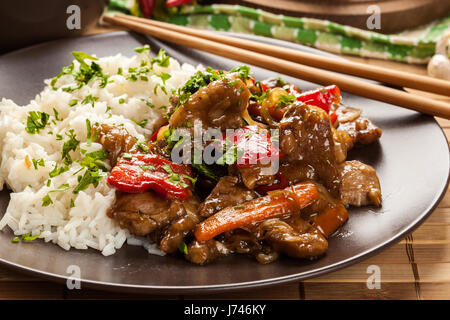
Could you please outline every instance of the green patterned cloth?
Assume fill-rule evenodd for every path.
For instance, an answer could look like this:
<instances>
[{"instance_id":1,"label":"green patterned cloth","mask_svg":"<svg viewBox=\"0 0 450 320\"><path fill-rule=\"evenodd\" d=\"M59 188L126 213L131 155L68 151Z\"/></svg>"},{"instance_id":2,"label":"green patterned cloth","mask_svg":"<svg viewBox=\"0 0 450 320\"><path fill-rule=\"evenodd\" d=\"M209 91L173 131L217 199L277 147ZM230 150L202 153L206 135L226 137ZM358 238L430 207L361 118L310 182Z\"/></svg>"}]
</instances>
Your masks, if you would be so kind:
<instances>
[{"instance_id":1,"label":"green patterned cloth","mask_svg":"<svg viewBox=\"0 0 450 320\"><path fill-rule=\"evenodd\" d=\"M279 15L260 10L237 5L214 4L204 6L198 5L184 6L170 10L160 7L154 15L158 19L179 25L197 28L259 35L298 43L311 46L325 51L411 63L427 63L434 54L436 41L446 30L450 29L450 15L444 18L422 27L396 34L387 35L343 25L328 21L310 18L302 18ZM110 0L109 10L118 10L135 15L140 15L136 0Z\"/></svg>"}]
</instances>

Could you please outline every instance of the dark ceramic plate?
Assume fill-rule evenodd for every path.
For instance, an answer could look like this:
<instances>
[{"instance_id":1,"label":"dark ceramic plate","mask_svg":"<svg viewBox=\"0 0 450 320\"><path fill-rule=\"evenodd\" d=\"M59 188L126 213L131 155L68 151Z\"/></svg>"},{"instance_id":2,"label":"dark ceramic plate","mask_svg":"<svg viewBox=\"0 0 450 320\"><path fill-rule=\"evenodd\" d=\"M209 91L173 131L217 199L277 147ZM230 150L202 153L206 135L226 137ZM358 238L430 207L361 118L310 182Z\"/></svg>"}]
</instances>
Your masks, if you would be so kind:
<instances>
[{"instance_id":1,"label":"dark ceramic plate","mask_svg":"<svg viewBox=\"0 0 450 320\"><path fill-rule=\"evenodd\" d=\"M254 259L244 256L231 256L202 267L190 264L180 257L148 255L142 248L125 245L116 255L105 257L95 250L76 250L66 251L55 245L42 242L11 244L13 235L8 229L0 233L0 262L11 267L62 282L69 276L67 270L69 265L78 265L81 269L82 285L121 291L135 291L155 293L196 293L258 287L313 277L356 263L400 240L419 225L436 206L446 190L449 173L449 148L444 134L433 118L390 105L344 93L344 101L348 104L359 108L383 130L383 135L379 143L353 151L348 158L360 160L375 167L381 182L383 198L383 208L368 208L350 209L350 219L337 234L330 238L328 251L325 256L315 261L298 260L285 258L268 265L260 265ZM56 74L71 61L71 51L80 50L102 56L120 53L132 56L133 48L148 42L156 52L163 43L132 34L123 32L111 34L56 41L21 50L0 57L0 96L15 100L19 104L25 104L43 89L43 80ZM239 63L189 49L163 44L168 53L181 61L224 69L229 69ZM9 200L9 191L2 191L0 195L0 215L4 212ZM260 79L278 74L253 67L254 75ZM286 77L287 80L305 89L318 87L313 84ZM303 50L313 50L298 45L270 40L265 40Z\"/></svg>"}]
</instances>

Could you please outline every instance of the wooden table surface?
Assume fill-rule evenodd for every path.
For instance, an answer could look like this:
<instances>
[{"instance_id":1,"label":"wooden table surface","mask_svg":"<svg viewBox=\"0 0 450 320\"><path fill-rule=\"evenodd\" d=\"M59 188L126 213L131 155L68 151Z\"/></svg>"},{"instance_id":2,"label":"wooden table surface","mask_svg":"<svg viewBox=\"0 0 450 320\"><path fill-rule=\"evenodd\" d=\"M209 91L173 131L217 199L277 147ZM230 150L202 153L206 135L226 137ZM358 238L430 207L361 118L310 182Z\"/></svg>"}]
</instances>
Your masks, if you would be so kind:
<instances>
[{"instance_id":1,"label":"wooden table surface","mask_svg":"<svg viewBox=\"0 0 450 320\"><path fill-rule=\"evenodd\" d=\"M450 188L438 207L424 223L418 229L403 240L377 255L344 269L305 281L260 289L231 293L196 296L163 296L145 295L105 292L83 288L79 290L69 290L65 285L53 283L39 278L12 271L0 265L0 299L292 299L296 300L305 299L450 299ZM426 74L426 66L409 65L370 59L363 59L350 57L350 59L376 65L380 65L417 74ZM368 289L367 283L369 278L368 267L373 265L378 266L381 273L381 283L379 289ZM446 134L450 142L450 120L437 119ZM107 32L111 29L97 28L90 33Z\"/></svg>"}]
</instances>

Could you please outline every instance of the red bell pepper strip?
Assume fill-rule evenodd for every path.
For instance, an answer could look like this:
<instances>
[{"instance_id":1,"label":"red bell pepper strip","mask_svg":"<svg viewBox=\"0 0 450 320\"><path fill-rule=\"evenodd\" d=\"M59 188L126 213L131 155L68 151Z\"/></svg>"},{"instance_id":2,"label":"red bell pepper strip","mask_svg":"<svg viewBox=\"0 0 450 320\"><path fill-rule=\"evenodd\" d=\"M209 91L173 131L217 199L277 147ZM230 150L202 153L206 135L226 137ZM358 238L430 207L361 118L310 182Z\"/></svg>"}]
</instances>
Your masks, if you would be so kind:
<instances>
[{"instance_id":1,"label":"red bell pepper strip","mask_svg":"<svg viewBox=\"0 0 450 320\"><path fill-rule=\"evenodd\" d=\"M337 117L336 113L332 112L329 114L329 117L332 124L333 125L334 125L338 117Z\"/></svg>"},{"instance_id":2,"label":"red bell pepper strip","mask_svg":"<svg viewBox=\"0 0 450 320\"><path fill-rule=\"evenodd\" d=\"M155 5L156 0L139 0L140 7L145 18L151 18Z\"/></svg>"},{"instance_id":3,"label":"red bell pepper strip","mask_svg":"<svg viewBox=\"0 0 450 320\"><path fill-rule=\"evenodd\" d=\"M157 155L151 154L124 154L112 170L107 180L109 184L126 193L139 193L150 189L167 198L174 198L184 200L192 195L191 187L194 176L189 166L181 164L176 164Z\"/></svg>"},{"instance_id":4,"label":"red bell pepper strip","mask_svg":"<svg viewBox=\"0 0 450 320\"><path fill-rule=\"evenodd\" d=\"M330 112L330 108L333 103L339 103L341 99L340 89L336 85L332 85L327 87L317 89L305 92L297 96L297 100L306 103L306 104L318 107L324 110L328 113Z\"/></svg>"},{"instance_id":5,"label":"red bell pepper strip","mask_svg":"<svg viewBox=\"0 0 450 320\"><path fill-rule=\"evenodd\" d=\"M161 129L160 127L159 129L154 132L150 138L150 141L154 142L155 141L156 141L158 134Z\"/></svg>"},{"instance_id":6,"label":"red bell pepper strip","mask_svg":"<svg viewBox=\"0 0 450 320\"><path fill-rule=\"evenodd\" d=\"M167 0L166 3L167 6L170 7L174 7L183 5L188 4L193 2L193 0Z\"/></svg>"},{"instance_id":7,"label":"red bell pepper strip","mask_svg":"<svg viewBox=\"0 0 450 320\"><path fill-rule=\"evenodd\" d=\"M270 87L261 82L260 81L261 88L263 93L270 89Z\"/></svg>"},{"instance_id":8,"label":"red bell pepper strip","mask_svg":"<svg viewBox=\"0 0 450 320\"><path fill-rule=\"evenodd\" d=\"M324 110L328 113L330 113L330 109L333 103L339 103L341 99L340 89L336 85L332 85L327 87L321 88L301 93L294 87L296 86L291 85L287 93L294 95L298 101L301 101L307 104L319 107ZM269 110L270 116L277 121L280 121L284 115L285 108L280 108L276 106L272 106ZM261 106L256 103L249 103L249 113L254 116L261 116ZM334 116L330 115L330 119L334 125L335 119L333 121Z\"/></svg>"},{"instance_id":9,"label":"red bell pepper strip","mask_svg":"<svg viewBox=\"0 0 450 320\"><path fill-rule=\"evenodd\" d=\"M279 159L282 155L278 148L273 144L268 130L259 127L255 125L250 126L245 126L236 130L231 134L227 135L216 147L220 149L225 150L224 154L229 151L236 152L237 156L236 163L236 167L248 167L248 166L261 163L266 164L270 163L274 159Z\"/></svg>"},{"instance_id":10,"label":"red bell pepper strip","mask_svg":"<svg viewBox=\"0 0 450 320\"><path fill-rule=\"evenodd\" d=\"M286 178L279 172L277 172L275 176L276 177L278 181L275 183L269 185L265 185L259 186L255 189L258 193L262 195L266 195L268 192L272 191L286 188L288 186L288 182Z\"/></svg>"}]
</instances>

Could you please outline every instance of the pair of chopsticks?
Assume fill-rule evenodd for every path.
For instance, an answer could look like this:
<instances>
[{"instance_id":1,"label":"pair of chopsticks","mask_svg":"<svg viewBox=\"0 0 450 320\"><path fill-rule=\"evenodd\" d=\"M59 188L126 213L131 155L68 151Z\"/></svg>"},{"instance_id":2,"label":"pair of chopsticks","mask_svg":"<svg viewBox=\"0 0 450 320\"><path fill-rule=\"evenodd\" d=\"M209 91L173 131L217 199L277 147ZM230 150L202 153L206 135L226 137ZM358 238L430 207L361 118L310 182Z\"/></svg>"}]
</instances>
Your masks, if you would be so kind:
<instances>
[{"instance_id":1,"label":"pair of chopsticks","mask_svg":"<svg viewBox=\"0 0 450 320\"><path fill-rule=\"evenodd\" d=\"M283 47L212 33L152 20L116 14L112 16L106 15L103 20L112 24L125 27L134 31L180 45L204 51L298 78L325 86L335 84L342 90L346 92L410 109L431 115L450 119L450 104L440 101L412 94L399 90L342 75L342 73L404 87L450 96L450 82L429 77L411 74L379 67L307 53Z\"/></svg>"}]
</instances>

